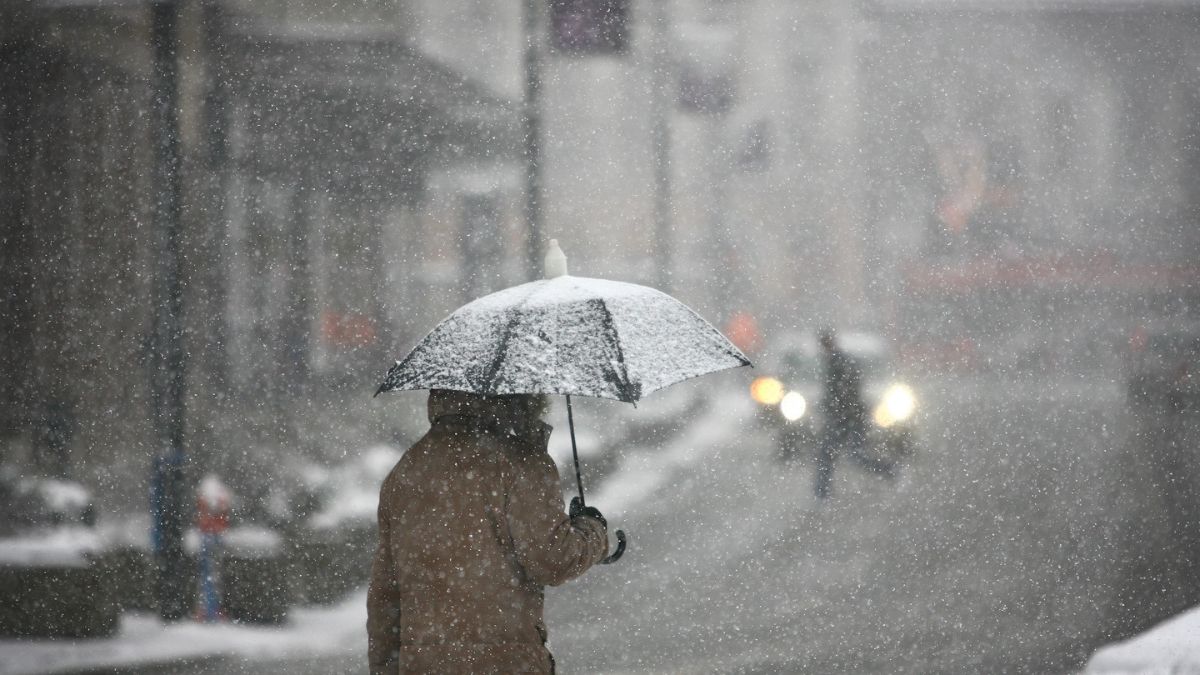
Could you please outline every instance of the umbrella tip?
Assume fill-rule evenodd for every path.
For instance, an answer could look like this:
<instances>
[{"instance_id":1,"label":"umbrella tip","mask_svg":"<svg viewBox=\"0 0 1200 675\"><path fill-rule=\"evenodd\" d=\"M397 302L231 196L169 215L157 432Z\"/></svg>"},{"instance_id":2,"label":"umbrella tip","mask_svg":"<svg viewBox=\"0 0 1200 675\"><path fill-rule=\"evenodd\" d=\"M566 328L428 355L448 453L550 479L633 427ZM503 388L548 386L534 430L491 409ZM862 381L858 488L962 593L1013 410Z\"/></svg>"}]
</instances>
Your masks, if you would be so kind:
<instances>
[{"instance_id":1,"label":"umbrella tip","mask_svg":"<svg viewBox=\"0 0 1200 675\"><path fill-rule=\"evenodd\" d=\"M550 279L567 275L567 263L565 255L558 243L558 239L550 239L544 261L544 274L545 278Z\"/></svg>"}]
</instances>

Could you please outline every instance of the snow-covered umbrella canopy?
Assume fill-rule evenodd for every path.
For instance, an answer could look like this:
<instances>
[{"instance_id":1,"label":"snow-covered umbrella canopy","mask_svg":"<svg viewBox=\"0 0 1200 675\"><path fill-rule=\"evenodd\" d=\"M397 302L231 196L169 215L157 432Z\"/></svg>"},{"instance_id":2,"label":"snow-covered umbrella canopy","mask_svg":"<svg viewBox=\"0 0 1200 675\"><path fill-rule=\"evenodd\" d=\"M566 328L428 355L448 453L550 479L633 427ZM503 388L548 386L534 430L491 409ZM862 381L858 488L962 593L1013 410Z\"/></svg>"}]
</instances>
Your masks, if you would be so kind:
<instances>
[{"instance_id":1,"label":"snow-covered umbrella canopy","mask_svg":"<svg viewBox=\"0 0 1200 675\"><path fill-rule=\"evenodd\" d=\"M638 284L564 275L504 289L471 302L455 311L389 370L378 392L420 389L449 389L491 395L526 393L580 395L634 402L657 390L689 378L729 368L750 365L749 359L714 327L681 302L657 290Z\"/></svg>"}]
</instances>

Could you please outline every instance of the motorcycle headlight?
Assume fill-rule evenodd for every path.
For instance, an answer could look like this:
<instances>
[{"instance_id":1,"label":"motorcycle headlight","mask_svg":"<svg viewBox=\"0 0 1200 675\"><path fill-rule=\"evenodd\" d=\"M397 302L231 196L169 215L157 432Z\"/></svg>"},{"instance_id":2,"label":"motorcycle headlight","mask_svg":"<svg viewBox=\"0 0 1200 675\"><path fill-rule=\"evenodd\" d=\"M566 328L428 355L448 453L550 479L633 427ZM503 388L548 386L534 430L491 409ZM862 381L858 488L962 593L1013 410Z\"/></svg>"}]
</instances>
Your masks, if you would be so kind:
<instances>
[{"instance_id":1,"label":"motorcycle headlight","mask_svg":"<svg viewBox=\"0 0 1200 675\"><path fill-rule=\"evenodd\" d=\"M785 392L782 382L775 378L764 376L755 379L750 386L751 397L757 402L764 405L771 406L778 404L783 400Z\"/></svg>"},{"instance_id":2,"label":"motorcycle headlight","mask_svg":"<svg viewBox=\"0 0 1200 675\"><path fill-rule=\"evenodd\" d=\"M789 422L793 422L803 417L807 409L807 403L804 397L798 392L792 391L783 396L780 402L780 412Z\"/></svg>"},{"instance_id":3,"label":"motorcycle headlight","mask_svg":"<svg viewBox=\"0 0 1200 675\"><path fill-rule=\"evenodd\" d=\"M886 428L909 419L914 414L916 406L916 398L911 388L902 384L894 384L886 390L882 399L874 411L874 421L880 426Z\"/></svg>"}]
</instances>

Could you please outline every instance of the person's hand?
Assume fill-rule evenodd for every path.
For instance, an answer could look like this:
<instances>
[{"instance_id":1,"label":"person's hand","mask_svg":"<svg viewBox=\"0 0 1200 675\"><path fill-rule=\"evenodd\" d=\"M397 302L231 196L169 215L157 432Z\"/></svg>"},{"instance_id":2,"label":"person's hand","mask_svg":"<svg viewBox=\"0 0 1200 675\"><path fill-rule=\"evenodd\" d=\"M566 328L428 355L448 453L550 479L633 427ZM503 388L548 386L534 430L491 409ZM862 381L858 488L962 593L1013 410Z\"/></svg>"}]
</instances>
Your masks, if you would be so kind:
<instances>
[{"instance_id":1,"label":"person's hand","mask_svg":"<svg viewBox=\"0 0 1200 675\"><path fill-rule=\"evenodd\" d=\"M569 515L572 520L581 516L587 516L599 520L607 529L607 521L597 508L590 506L584 506L578 496L572 498L569 509Z\"/></svg>"}]
</instances>

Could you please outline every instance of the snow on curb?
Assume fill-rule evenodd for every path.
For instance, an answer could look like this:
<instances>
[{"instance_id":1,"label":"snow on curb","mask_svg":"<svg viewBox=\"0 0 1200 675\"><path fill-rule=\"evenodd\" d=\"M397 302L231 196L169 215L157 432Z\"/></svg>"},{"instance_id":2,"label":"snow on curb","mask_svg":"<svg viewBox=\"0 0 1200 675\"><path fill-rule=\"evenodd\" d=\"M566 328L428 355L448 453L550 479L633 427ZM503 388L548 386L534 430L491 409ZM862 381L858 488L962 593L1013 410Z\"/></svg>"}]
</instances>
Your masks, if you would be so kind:
<instances>
[{"instance_id":1,"label":"snow on curb","mask_svg":"<svg viewBox=\"0 0 1200 675\"><path fill-rule=\"evenodd\" d=\"M118 635L111 638L82 639L0 639L0 673L14 675L67 672L83 669L118 669L124 667L146 666L219 656L266 660L346 653L365 654L366 591L360 591L333 607L298 607L289 612L290 622L283 626L258 626L223 623L211 624L186 622L167 624L147 614L125 614Z\"/></svg>"},{"instance_id":2,"label":"snow on curb","mask_svg":"<svg viewBox=\"0 0 1200 675\"><path fill-rule=\"evenodd\" d=\"M1172 618L1137 636L1099 649L1089 660L1083 675L1200 675L1200 606Z\"/></svg>"},{"instance_id":3,"label":"snow on curb","mask_svg":"<svg viewBox=\"0 0 1200 675\"><path fill-rule=\"evenodd\" d=\"M681 469L691 466L703 459L701 452L717 453L737 433L739 426L730 419L746 413L746 397L725 392L716 395L703 413L703 418L687 426L687 432L664 447L641 448L628 452L622 459L619 467L605 481L588 501L602 508L605 513L617 517L627 514L637 505L650 496Z\"/></svg>"}]
</instances>

